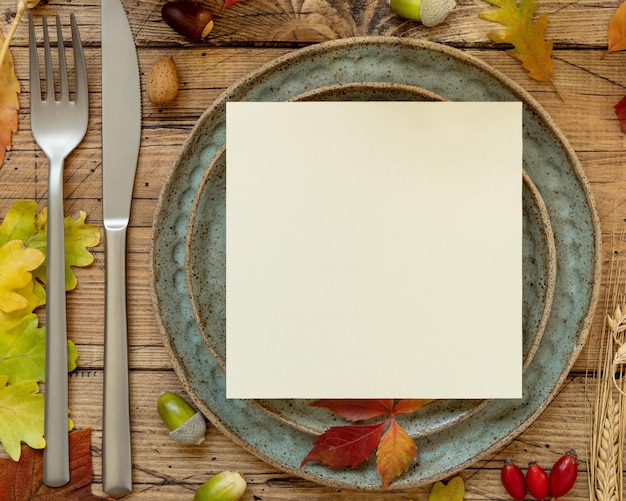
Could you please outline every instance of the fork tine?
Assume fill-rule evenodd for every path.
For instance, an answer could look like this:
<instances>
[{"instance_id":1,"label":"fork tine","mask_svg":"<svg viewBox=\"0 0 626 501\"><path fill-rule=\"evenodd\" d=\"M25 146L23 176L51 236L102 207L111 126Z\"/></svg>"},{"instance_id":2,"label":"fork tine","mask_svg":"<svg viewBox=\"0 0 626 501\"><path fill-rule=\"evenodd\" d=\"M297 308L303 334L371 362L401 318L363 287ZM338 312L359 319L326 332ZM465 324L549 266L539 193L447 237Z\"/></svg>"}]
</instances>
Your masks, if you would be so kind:
<instances>
[{"instance_id":1,"label":"fork tine","mask_svg":"<svg viewBox=\"0 0 626 501\"><path fill-rule=\"evenodd\" d=\"M34 24L32 15L29 11L29 71L31 103L31 106L37 102L41 101L41 88L39 70L39 66L37 46ZM38 97L36 101L31 98L34 96Z\"/></svg>"},{"instance_id":2,"label":"fork tine","mask_svg":"<svg viewBox=\"0 0 626 501\"><path fill-rule=\"evenodd\" d=\"M53 74L52 61L49 38L47 20L45 14L42 18L42 22L44 45L45 74L46 84L46 94L45 101L54 101L55 96L54 85L54 78Z\"/></svg>"},{"instance_id":3,"label":"fork tine","mask_svg":"<svg viewBox=\"0 0 626 501\"><path fill-rule=\"evenodd\" d=\"M59 15L57 13L56 18L57 35L58 47L59 69L59 101L69 101L69 89L65 51L65 47L61 23Z\"/></svg>"},{"instance_id":4,"label":"fork tine","mask_svg":"<svg viewBox=\"0 0 626 501\"><path fill-rule=\"evenodd\" d=\"M75 101L79 104L87 105L88 86L87 83L87 72L85 58L83 48L77 23L74 15L72 12L70 16L71 21L72 37L72 42L74 57L75 79Z\"/></svg>"}]
</instances>

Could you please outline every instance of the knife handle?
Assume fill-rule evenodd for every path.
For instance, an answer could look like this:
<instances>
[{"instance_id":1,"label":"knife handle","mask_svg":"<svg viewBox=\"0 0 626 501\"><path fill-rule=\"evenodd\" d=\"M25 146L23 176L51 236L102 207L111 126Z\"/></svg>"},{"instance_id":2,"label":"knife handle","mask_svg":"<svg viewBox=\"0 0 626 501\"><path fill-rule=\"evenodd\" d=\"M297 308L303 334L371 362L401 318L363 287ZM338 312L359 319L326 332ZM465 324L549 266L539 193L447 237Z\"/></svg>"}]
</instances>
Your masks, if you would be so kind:
<instances>
[{"instance_id":1,"label":"knife handle","mask_svg":"<svg viewBox=\"0 0 626 501\"><path fill-rule=\"evenodd\" d=\"M65 275L64 215L63 200L63 160L51 159L49 173L49 190L47 219L46 336L45 392L44 407L44 433L46 444L44 455L43 482L48 486L57 487L68 483L70 479L69 466L68 422L68 372L66 306Z\"/></svg>"},{"instance_id":2,"label":"knife handle","mask_svg":"<svg viewBox=\"0 0 626 501\"><path fill-rule=\"evenodd\" d=\"M120 494L132 491L132 473L130 428L128 344L126 300L126 224L118 227L105 227L106 256L105 261L105 328L104 351L103 439L103 490L110 494Z\"/></svg>"}]
</instances>

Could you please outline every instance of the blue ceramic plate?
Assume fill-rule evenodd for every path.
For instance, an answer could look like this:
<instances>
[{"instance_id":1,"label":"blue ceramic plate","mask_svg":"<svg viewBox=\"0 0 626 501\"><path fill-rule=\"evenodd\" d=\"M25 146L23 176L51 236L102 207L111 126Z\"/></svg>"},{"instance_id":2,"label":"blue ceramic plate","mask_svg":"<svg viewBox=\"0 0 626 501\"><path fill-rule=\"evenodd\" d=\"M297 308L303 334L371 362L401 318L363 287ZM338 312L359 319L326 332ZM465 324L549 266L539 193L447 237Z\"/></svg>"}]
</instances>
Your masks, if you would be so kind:
<instances>
[{"instance_id":1,"label":"blue ceramic plate","mask_svg":"<svg viewBox=\"0 0 626 501\"><path fill-rule=\"evenodd\" d=\"M208 346L196 322L185 272L185 250L194 199L207 169L225 143L225 102L230 101L285 101L316 88L358 82L374 82L413 85L452 100L481 101L522 101L524 105L524 166L544 201L553 230L557 261L557 271L552 308L542 338L525 373L521 400L492 400L460 422L416 439L419 452L419 462L392 484L391 488L426 484L451 475L511 441L536 419L555 395L584 344L597 300L600 250L598 221L587 180L573 151L548 114L523 89L481 61L453 48L422 41L389 37L369 37L334 41L301 49L264 66L229 88L202 116L184 146L161 195L154 223L152 266L152 285L154 302L164 340L178 375L196 404L218 429L263 459L281 469L327 485L372 490L380 490L380 480L372 462L356 469L334 470L312 463L300 469L301 461L312 447L314 436L274 417L252 401L225 399L225 371Z\"/></svg>"}]
</instances>

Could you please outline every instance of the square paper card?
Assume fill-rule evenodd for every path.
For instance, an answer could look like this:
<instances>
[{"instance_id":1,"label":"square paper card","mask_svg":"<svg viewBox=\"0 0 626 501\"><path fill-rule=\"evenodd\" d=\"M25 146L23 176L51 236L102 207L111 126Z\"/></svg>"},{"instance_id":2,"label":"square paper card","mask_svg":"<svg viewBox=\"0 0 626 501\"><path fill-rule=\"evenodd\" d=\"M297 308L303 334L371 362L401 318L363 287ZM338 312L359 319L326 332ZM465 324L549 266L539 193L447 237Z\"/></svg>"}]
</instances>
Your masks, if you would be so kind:
<instances>
[{"instance_id":1,"label":"square paper card","mask_svg":"<svg viewBox=\"0 0 626 501\"><path fill-rule=\"evenodd\" d=\"M227 398L521 398L522 361L522 103L400 102L313 102L279 103L227 103L226 300L226 371Z\"/></svg>"}]
</instances>

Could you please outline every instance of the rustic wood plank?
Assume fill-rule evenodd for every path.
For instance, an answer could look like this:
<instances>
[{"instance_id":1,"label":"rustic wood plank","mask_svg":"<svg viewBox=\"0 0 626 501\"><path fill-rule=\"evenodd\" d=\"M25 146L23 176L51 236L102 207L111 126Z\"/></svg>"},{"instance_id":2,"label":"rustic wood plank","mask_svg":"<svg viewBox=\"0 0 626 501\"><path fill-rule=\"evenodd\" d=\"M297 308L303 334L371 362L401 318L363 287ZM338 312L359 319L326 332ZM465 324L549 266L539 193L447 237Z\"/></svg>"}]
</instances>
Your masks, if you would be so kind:
<instances>
[{"instance_id":1,"label":"rustic wood plank","mask_svg":"<svg viewBox=\"0 0 626 501\"><path fill-rule=\"evenodd\" d=\"M485 2L459 1L457 6L444 23L433 28L427 28L419 23L406 21L392 14L386 0L359 2L320 0L313 3L300 0L250 0L221 12L222 0L205 0L204 3L214 15L215 25L213 32L203 46L244 45L250 46L269 45L303 45L332 39L366 35L394 35L428 39L439 42L460 45L488 44L487 32L496 28L493 24L479 19L479 13L492 7ZM539 3L539 12L546 12L550 17L548 36L554 39L557 46L594 47L606 47L606 31L609 19L620 2L615 0L600 2L589 0L573 2L566 0L547 0ZM189 42L171 30L160 17L161 2L155 0L124 0L133 33L139 46L177 45L188 46ZM98 45L100 38L99 3L92 0L81 2L79 20L84 44ZM69 13L79 6L69 2L65 4L40 5L35 11L35 16L60 11L64 23L68 23ZM21 23L15 37L15 45L27 45L26 23ZM15 7L10 3L2 31L7 32Z\"/></svg>"},{"instance_id":2,"label":"rustic wood plank","mask_svg":"<svg viewBox=\"0 0 626 501\"><path fill-rule=\"evenodd\" d=\"M607 293L612 258L624 267L625 244L620 241L626 219L626 140L613 113L613 106L626 92L626 53L612 54L603 60L608 20L621 1L569 0L539 0L539 11L550 14L549 36L555 40L556 84L565 99L561 100L549 87L529 79L519 63L487 39L488 32L499 27L478 18L479 12L491 8L485 1L461 0L446 22L432 29L391 16L386 0L360 1L247 0L221 13L221 0L205 0L215 16L215 30L206 42L191 44L170 30L160 18L161 0L123 0L137 42L143 90L150 65L165 54L173 57L180 69L181 86L178 98L168 107L156 108L144 96L142 142L129 235L129 318L135 491L124 500L188 499L205 478L221 469L241 468L251 485L243 501L317 500L426 501L429 487L383 494L341 490L314 484L282 472L256 458L210 426L204 445L184 448L169 439L153 409L160 390L184 391L164 348L150 294L150 252L153 218L158 197L182 146L200 116L226 88L251 71L296 48L327 40L360 35L397 35L445 43L480 58L524 87L543 105L574 147L590 182L602 225L603 257L600 298L588 342L561 391L536 421L511 443L463 471L469 501L506 499L499 481L499 469L505 457L513 457L521 463L535 459L548 466L565 450L574 447L581 453L581 477L567 500L589 499L584 472L589 410L593 400L593 381L585 383L585 373L594 370L604 314L615 306ZM76 270L80 285L68 294L69 329L80 353L78 370L70 376L72 416L78 428L93 428L94 490L100 492L101 421L104 248L103 242L94 250L95 262L88 268ZM89 132L80 147L69 157L66 173L66 214L86 209L91 223L101 225L100 88L101 73L99 0L87 0L79 4L50 2L35 9L35 16L59 12L67 24L70 11L76 11L87 50L92 110ZM0 169L0 218L14 200L29 198L45 206L47 163L29 133L27 29L25 21L19 26L13 46L17 75L23 90L20 100L19 129L4 165ZM6 32L15 8L10 2L0 27Z\"/></svg>"}]
</instances>

